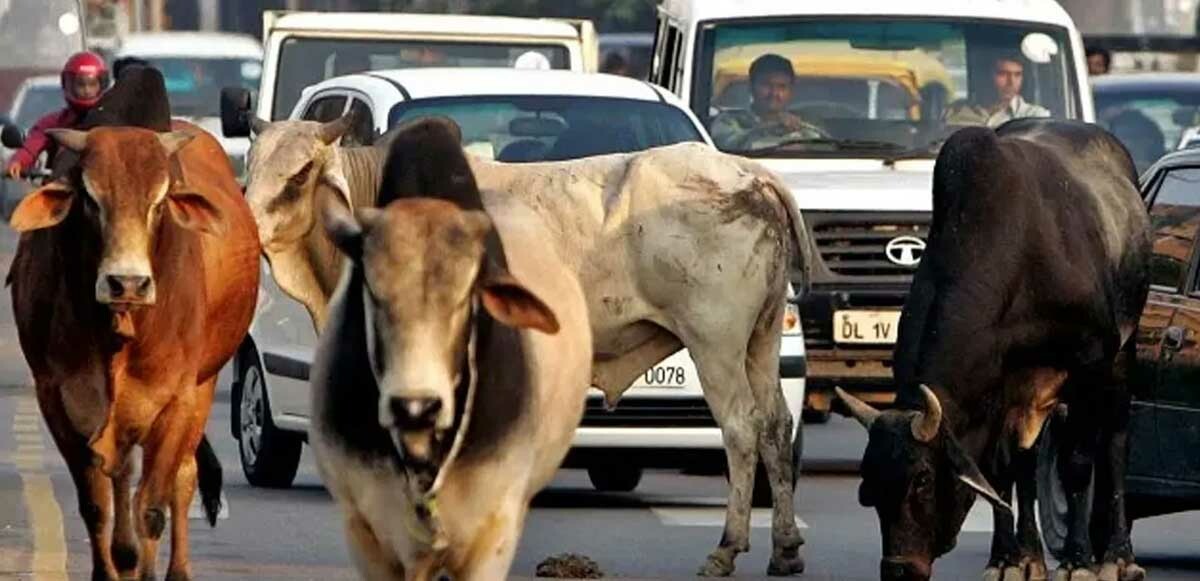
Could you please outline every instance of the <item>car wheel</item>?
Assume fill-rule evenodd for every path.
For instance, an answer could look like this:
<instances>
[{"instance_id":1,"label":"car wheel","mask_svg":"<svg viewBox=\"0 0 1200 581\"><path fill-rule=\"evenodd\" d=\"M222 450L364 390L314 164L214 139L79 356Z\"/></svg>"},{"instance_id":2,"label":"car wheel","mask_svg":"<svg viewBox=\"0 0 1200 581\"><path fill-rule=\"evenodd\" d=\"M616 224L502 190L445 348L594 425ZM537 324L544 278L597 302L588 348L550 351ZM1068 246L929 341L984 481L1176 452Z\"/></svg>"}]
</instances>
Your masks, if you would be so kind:
<instances>
[{"instance_id":1,"label":"car wheel","mask_svg":"<svg viewBox=\"0 0 1200 581\"><path fill-rule=\"evenodd\" d=\"M280 430L273 424L264 373L256 356L251 358L241 371L240 388L234 394L235 420L238 424L238 440L241 463L245 477L252 486L271 488L286 488L291 486L298 468L303 440L297 435Z\"/></svg>"},{"instance_id":2,"label":"car wheel","mask_svg":"<svg viewBox=\"0 0 1200 581\"><path fill-rule=\"evenodd\" d=\"M1042 536L1046 548L1055 559L1061 560L1064 555L1065 542L1068 531L1068 511L1067 496L1059 478L1057 465L1058 453L1055 434L1059 421L1056 416L1052 415L1041 436L1039 446L1036 472L1037 498L1037 508ZM1095 484L1094 479L1089 485L1087 491L1087 506L1093 506Z\"/></svg>"},{"instance_id":3,"label":"car wheel","mask_svg":"<svg viewBox=\"0 0 1200 581\"><path fill-rule=\"evenodd\" d=\"M634 465L621 465L610 463L588 466L587 471L590 480L595 490L603 492L631 492L637 488L643 475L643 467Z\"/></svg>"}]
</instances>

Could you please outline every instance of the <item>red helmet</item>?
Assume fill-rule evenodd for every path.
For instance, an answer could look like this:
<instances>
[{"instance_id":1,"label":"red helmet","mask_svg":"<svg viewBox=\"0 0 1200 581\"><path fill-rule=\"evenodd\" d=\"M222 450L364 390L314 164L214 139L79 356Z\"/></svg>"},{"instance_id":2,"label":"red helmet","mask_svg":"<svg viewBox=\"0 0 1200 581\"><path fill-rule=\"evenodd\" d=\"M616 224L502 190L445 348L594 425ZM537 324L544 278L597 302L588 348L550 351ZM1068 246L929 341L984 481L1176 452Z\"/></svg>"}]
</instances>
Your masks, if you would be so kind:
<instances>
[{"instance_id":1,"label":"red helmet","mask_svg":"<svg viewBox=\"0 0 1200 581\"><path fill-rule=\"evenodd\" d=\"M94 52L82 51L71 56L64 65L61 75L61 83L66 101L72 106L79 109L88 109L96 105L109 83L109 72L103 59Z\"/></svg>"}]
</instances>

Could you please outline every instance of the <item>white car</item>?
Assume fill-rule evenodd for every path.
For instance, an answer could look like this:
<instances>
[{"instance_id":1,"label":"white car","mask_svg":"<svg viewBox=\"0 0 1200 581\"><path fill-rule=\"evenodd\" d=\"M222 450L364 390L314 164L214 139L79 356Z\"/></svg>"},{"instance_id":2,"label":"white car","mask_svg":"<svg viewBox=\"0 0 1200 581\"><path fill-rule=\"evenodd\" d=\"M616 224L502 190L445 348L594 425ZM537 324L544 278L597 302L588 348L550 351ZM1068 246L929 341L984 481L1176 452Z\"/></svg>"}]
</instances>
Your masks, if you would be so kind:
<instances>
[{"instance_id":1,"label":"white car","mask_svg":"<svg viewBox=\"0 0 1200 581\"><path fill-rule=\"evenodd\" d=\"M624 77L548 70L476 69L455 68L378 71L334 78L305 88L290 118L326 122L354 109L360 122L342 140L369 144L375 136L416 116L439 114L454 118L463 129L465 147L473 154L503 161L537 161L643 149L683 141L712 142L700 124L670 93L647 83ZM587 467L595 486L605 490L633 490L644 467L692 467L699 463L725 465L721 434L703 398L695 366L686 352L681 350L647 371L624 396L614 412L604 411L598 390L590 398L567 465ZM294 475L309 416L308 371L317 339L308 313L277 287L264 260L259 307L246 344L232 364L232 434L239 440L243 469L254 485L287 486ZM804 343L795 306L789 304L782 350L785 394L798 436L800 411L804 396ZM593 130L581 138L570 130L573 123L585 126L590 122L629 127L625 142ZM557 135L574 135L560 144Z\"/></svg>"},{"instance_id":2,"label":"white car","mask_svg":"<svg viewBox=\"0 0 1200 581\"><path fill-rule=\"evenodd\" d=\"M262 73L263 48L260 42L251 36L239 34L204 32L149 32L127 35L122 40L113 58L134 57L144 59L162 72L171 104L172 115L199 125L219 140L240 177L244 172L244 160L250 141L245 138L225 138L221 132L219 106L221 88L229 86L240 86L252 91L257 90Z\"/></svg>"}]
</instances>

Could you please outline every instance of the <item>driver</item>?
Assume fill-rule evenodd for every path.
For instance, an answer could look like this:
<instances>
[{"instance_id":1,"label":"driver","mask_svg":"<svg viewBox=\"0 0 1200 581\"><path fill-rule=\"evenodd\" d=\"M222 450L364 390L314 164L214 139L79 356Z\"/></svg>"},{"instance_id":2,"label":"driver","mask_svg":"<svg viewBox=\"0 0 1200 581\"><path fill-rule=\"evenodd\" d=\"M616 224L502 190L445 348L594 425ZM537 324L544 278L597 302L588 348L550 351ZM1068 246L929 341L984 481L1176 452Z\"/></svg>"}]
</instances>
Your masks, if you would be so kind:
<instances>
[{"instance_id":1,"label":"driver","mask_svg":"<svg viewBox=\"0 0 1200 581\"><path fill-rule=\"evenodd\" d=\"M993 70L993 84L997 99L989 104L978 104L960 100L946 109L945 123L959 125L984 125L993 128L1013 119L1034 117L1038 118L1051 117L1050 111L1038 105L1025 101L1021 94L1023 82L1024 64L1017 56L1007 55L996 59Z\"/></svg>"},{"instance_id":2,"label":"driver","mask_svg":"<svg viewBox=\"0 0 1200 581\"><path fill-rule=\"evenodd\" d=\"M792 65L787 59L775 54L766 54L757 58L750 66L749 73L752 95L752 103L749 110L732 110L723 112L712 120L711 135L718 148L730 150L747 150L770 146L788 139L817 139L825 137L825 133L788 110L792 98L795 75Z\"/></svg>"},{"instance_id":3,"label":"driver","mask_svg":"<svg viewBox=\"0 0 1200 581\"><path fill-rule=\"evenodd\" d=\"M68 106L60 110L48 114L37 121L29 131L23 146L11 156L6 173L12 179L17 179L33 165L41 153L52 145L46 130L57 128L74 128L83 118L86 113L97 105L109 83L109 74L103 59L93 52L83 51L69 57L62 70L61 81L63 93Z\"/></svg>"}]
</instances>

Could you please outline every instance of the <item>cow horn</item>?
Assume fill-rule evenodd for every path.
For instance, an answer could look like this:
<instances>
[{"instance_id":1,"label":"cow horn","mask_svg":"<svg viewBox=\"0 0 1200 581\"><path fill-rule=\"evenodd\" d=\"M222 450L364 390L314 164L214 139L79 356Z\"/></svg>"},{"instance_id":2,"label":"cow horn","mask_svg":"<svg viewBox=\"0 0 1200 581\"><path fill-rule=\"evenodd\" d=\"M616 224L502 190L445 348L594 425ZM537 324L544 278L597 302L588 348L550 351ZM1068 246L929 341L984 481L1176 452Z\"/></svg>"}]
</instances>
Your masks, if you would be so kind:
<instances>
[{"instance_id":1,"label":"cow horn","mask_svg":"<svg viewBox=\"0 0 1200 581\"><path fill-rule=\"evenodd\" d=\"M942 407L937 397L929 387L923 384L919 386L925 398L925 411L917 414L913 419L911 425L912 435L919 441L927 443L933 440L939 430L942 419Z\"/></svg>"},{"instance_id":2,"label":"cow horn","mask_svg":"<svg viewBox=\"0 0 1200 581\"><path fill-rule=\"evenodd\" d=\"M251 120L251 130L256 135L261 135L269 126L271 123L259 117L255 116Z\"/></svg>"},{"instance_id":3,"label":"cow horn","mask_svg":"<svg viewBox=\"0 0 1200 581\"><path fill-rule=\"evenodd\" d=\"M875 409L868 404L841 389L840 387L835 387L835 392L837 396L846 406L850 411L852 416L867 429L869 430L875 421L882 413Z\"/></svg>"},{"instance_id":4,"label":"cow horn","mask_svg":"<svg viewBox=\"0 0 1200 581\"><path fill-rule=\"evenodd\" d=\"M330 145L343 136L351 128L355 121L356 115L354 111L349 111L338 119L322 124L319 133L319 137L324 144Z\"/></svg>"},{"instance_id":5,"label":"cow horn","mask_svg":"<svg viewBox=\"0 0 1200 581\"><path fill-rule=\"evenodd\" d=\"M46 129L46 133L59 145L80 154L86 149L88 132L84 131L62 128Z\"/></svg>"}]
</instances>

